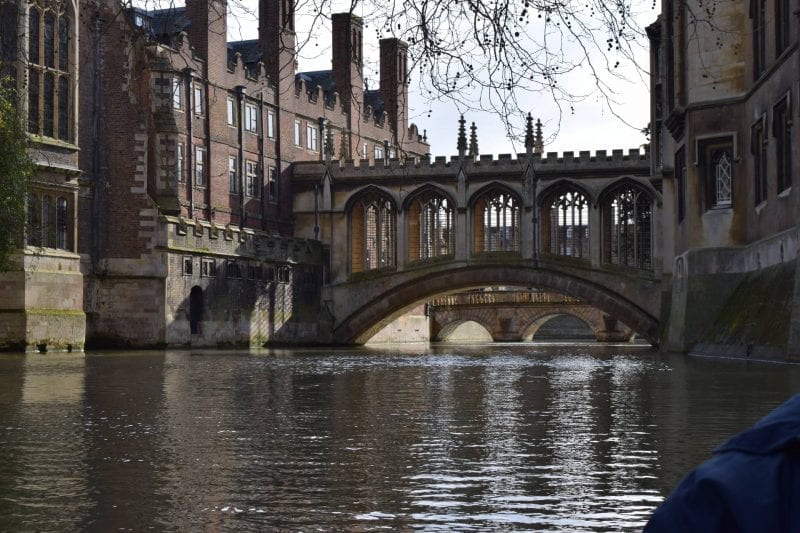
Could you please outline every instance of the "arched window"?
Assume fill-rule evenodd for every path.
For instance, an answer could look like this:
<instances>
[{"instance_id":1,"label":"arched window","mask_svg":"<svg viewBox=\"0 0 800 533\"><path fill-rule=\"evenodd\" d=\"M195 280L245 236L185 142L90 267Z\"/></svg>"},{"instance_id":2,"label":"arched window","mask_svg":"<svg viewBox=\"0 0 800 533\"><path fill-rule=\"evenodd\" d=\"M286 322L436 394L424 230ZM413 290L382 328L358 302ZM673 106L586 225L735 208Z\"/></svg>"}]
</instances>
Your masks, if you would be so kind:
<instances>
[{"instance_id":1,"label":"arched window","mask_svg":"<svg viewBox=\"0 0 800 533\"><path fill-rule=\"evenodd\" d=\"M396 217L395 209L391 201L379 194L370 194L356 202L351 211L351 271L355 273L370 270L395 266Z\"/></svg>"},{"instance_id":2,"label":"arched window","mask_svg":"<svg viewBox=\"0 0 800 533\"><path fill-rule=\"evenodd\" d=\"M70 20L65 3L52 0L39 0L31 4L28 15L29 28L28 35L28 63L29 77L28 100L28 129L31 133L66 141L71 141L70 115L71 87L70 63Z\"/></svg>"},{"instance_id":3,"label":"arched window","mask_svg":"<svg viewBox=\"0 0 800 533\"><path fill-rule=\"evenodd\" d=\"M565 187L554 191L544 199L542 206L542 250L557 255L584 259L589 257L589 206L587 198L584 194L575 189Z\"/></svg>"},{"instance_id":4,"label":"arched window","mask_svg":"<svg viewBox=\"0 0 800 533\"><path fill-rule=\"evenodd\" d=\"M625 184L613 190L606 196L603 204L604 254L605 261L609 263L643 269L652 269L652 199L649 193L641 187L631 184Z\"/></svg>"},{"instance_id":5,"label":"arched window","mask_svg":"<svg viewBox=\"0 0 800 533\"><path fill-rule=\"evenodd\" d=\"M414 199L408 207L408 244L409 250L408 259L412 261L436 258L452 255L454 251L453 218L453 207L446 197L433 192L427 192Z\"/></svg>"},{"instance_id":6,"label":"arched window","mask_svg":"<svg viewBox=\"0 0 800 533\"><path fill-rule=\"evenodd\" d=\"M0 2L0 78L9 77L16 80L16 69L14 63L17 59L18 42L17 19L17 8L15 2ZM11 85L16 86L13 82Z\"/></svg>"},{"instance_id":7,"label":"arched window","mask_svg":"<svg viewBox=\"0 0 800 533\"><path fill-rule=\"evenodd\" d=\"M519 251L520 234L520 203L516 196L500 189L494 189L481 196L475 203L474 210L474 243L476 252L514 252Z\"/></svg>"}]
</instances>

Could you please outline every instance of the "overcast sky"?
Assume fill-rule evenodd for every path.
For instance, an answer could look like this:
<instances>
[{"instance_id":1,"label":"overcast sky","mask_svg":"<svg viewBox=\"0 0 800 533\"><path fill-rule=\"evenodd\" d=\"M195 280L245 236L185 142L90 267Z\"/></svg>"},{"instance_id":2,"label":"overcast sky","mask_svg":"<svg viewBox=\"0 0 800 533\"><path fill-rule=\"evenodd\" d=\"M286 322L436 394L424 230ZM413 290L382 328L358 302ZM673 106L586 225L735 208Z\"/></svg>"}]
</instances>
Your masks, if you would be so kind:
<instances>
[{"instance_id":1,"label":"overcast sky","mask_svg":"<svg viewBox=\"0 0 800 533\"><path fill-rule=\"evenodd\" d=\"M542 120L545 140L545 151L561 152L566 151L627 149L640 147L647 142L640 130L649 123L649 89L647 85L647 72L630 64L623 64L619 70L625 79L605 78L615 93L615 103L611 104L595 94L574 105L574 112L568 108L559 111L557 103L547 96L523 95L519 98L521 111ZM414 69L411 73L410 121L416 124L420 131L426 130L432 155L453 155L456 151L459 111L454 103L444 100L428 103L414 91L419 71ZM488 113L468 112L464 114L468 124L477 123L479 149L482 154L517 153L525 151L522 143L508 138L501 117ZM304 45L298 59L300 71L306 71L330 69L330 26L320 26ZM378 48L374 29L376 22L364 13L364 48L365 76L371 89L378 87ZM244 0L250 13L235 12L236 17L229 17L229 39L234 40L257 38L256 0ZM594 80L585 72L574 76L568 81L578 92L590 92ZM655 20L656 13L648 2L640 11L638 19L642 27ZM311 25L311 18L299 12L295 21L298 34L302 34L303 28ZM646 69L648 65L646 42L642 42L642 46L637 52L637 62ZM332 11L347 10L350 1L333 0Z\"/></svg>"}]
</instances>

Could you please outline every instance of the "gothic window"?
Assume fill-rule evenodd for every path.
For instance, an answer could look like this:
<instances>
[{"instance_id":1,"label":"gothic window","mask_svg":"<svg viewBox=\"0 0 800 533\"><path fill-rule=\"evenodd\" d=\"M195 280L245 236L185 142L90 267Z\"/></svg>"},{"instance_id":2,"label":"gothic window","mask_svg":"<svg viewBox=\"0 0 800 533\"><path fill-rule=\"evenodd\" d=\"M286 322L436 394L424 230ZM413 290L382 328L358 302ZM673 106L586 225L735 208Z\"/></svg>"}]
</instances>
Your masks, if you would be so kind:
<instances>
[{"instance_id":1,"label":"gothic window","mask_svg":"<svg viewBox=\"0 0 800 533\"><path fill-rule=\"evenodd\" d=\"M776 57L782 53L788 46L789 42L789 26L792 16L790 9L789 0L775 0L775 33Z\"/></svg>"},{"instance_id":2,"label":"gothic window","mask_svg":"<svg viewBox=\"0 0 800 533\"><path fill-rule=\"evenodd\" d=\"M589 204L586 196L575 189L565 187L554 191L544 199L542 206L542 245L543 250L555 255L585 259L589 258Z\"/></svg>"},{"instance_id":3,"label":"gothic window","mask_svg":"<svg viewBox=\"0 0 800 533\"><path fill-rule=\"evenodd\" d=\"M359 272L395 266L396 218L396 214L394 206L390 200L378 194L373 193L366 196L356 202L350 212L351 224L351 272Z\"/></svg>"},{"instance_id":4,"label":"gothic window","mask_svg":"<svg viewBox=\"0 0 800 533\"><path fill-rule=\"evenodd\" d=\"M454 245L453 224L454 212L453 207L447 198L434 192L427 192L414 199L408 209L408 234L409 260L413 261L448 256L454 254Z\"/></svg>"},{"instance_id":5,"label":"gothic window","mask_svg":"<svg viewBox=\"0 0 800 533\"><path fill-rule=\"evenodd\" d=\"M752 27L753 74L755 79L759 78L764 71L766 66L765 43L766 23L765 25L766 15L766 0L751 0L750 5L750 15Z\"/></svg>"},{"instance_id":6,"label":"gothic window","mask_svg":"<svg viewBox=\"0 0 800 533\"><path fill-rule=\"evenodd\" d=\"M624 184L617 187L604 196L601 206L603 218L603 234L604 260L608 263L642 269L652 269L652 199L649 193L639 185L631 184Z\"/></svg>"},{"instance_id":7,"label":"gothic window","mask_svg":"<svg viewBox=\"0 0 800 533\"><path fill-rule=\"evenodd\" d=\"M71 140L70 115L70 87L71 83L70 64L70 18L65 4L54 0L41 0L30 5L28 16L29 29L28 36L28 67L29 77L28 100L28 132L65 141Z\"/></svg>"},{"instance_id":8,"label":"gothic window","mask_svg":"<svg viewBox=\"0 0 800 533\"><path fill-rule=\"evenodd\" d=\"M792 163L791 159L792 143L791 127L792 123L789 106L789 94L773 108L773 133L776 143L776 160L777 188L778 194L792 186Z\"/></svg>"},{"instance_id":9,"label":"gothic window","mask_svg":"<svg viewBox=\"0 0 800 533\"><path fill-rule=\"evenodd\" d=\"M69 204L66 198L60 196L55 198L47 193L33 192L29 194L27 207L28 213L27 244L32 246L70 250L69 231Z\"/></svg>"},{"instance_id":10,"label":"gothic window","mask_svg":"<svg viewBox=\"0 0 800 533\"><path fill-rule=\"evenodd\" d=\"M768 181L767 172L767 152L765 128L765 122L763 118L751 126L751 150L753 167L754 202L756 206L767 199L767 185Z\"/></svg>"},{"instance_id":11,"label":"gothic window","mask_svg":"<svg viewBox=\"0 0 800 533\"><path fill-rule=\"evenodd\" d=\"M675 155L675 188L677 220L679 223L684 220L686 211L686 191L687 173L686 150L684 145Z\"/></svg>"},{"instance_id":12,"label":"gothic window","mask_svg":"<svg viewBox=\"0 0 800 533\"><path fill-rule=\"evenodd\" d=\"M15 2L0 2L0 78L9 77L16 78L16 70L14 63L17 59L18 42L17 21L17 7Z\"/></svg>"},{"instance_id":13,"label":"gothic window","mask_svg":"<svg viewBox=\"0 0 800 533\"><path fill-rule=\"evenodd\" d=\"M474 203L474 243L476 253L487 252L518 252L520 243L520 202L516 196L506 191L499 189L493 189L482 196Z\"/></svg>"},{"instance_id":14,"label":"gothic window","mask_svg":"<svg viewBox=\"0 0 800 533\"><path fill-rule=\"evenodd\" d=\"M714 137L697 141L698 166L702 175L703 193L703 201L705 209L728 208L732 206L734 181L735 176L734 169L733 136Z\"/></svg>"}]
</instances>

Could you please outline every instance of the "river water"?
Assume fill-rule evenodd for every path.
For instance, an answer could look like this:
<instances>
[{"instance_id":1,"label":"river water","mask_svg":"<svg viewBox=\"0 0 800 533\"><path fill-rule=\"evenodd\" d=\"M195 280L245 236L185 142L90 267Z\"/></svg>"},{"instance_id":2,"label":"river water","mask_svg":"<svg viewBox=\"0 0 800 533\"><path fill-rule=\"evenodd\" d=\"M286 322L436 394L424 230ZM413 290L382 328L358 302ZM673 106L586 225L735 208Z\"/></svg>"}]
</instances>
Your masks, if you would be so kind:
<instances>
[{"instance_id":1,"label":"river water","mask_svg":"<svg viewBox=\"0 0 800 533\"><path fill-rule=\"evenodd\" d=\"M481 345L295 350L247 352L159 352L88 354L0 355L0 531L232 530L459 530L633 531L641 529L649 514L681 477L730 435L745 428L800 389L800 366L661 355L636 346Z\"/></svg>"}]
</instances>

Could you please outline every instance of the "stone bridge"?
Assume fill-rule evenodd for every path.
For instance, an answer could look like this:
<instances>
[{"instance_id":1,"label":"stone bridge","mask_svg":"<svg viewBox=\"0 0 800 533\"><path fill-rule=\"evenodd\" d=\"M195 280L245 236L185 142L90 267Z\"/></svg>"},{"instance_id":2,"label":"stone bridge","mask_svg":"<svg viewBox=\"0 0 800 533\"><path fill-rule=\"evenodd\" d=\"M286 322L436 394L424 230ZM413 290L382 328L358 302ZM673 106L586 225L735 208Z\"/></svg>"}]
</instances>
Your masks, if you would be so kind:
<instances>
[{"instance_id":1,"label":"stone bridge","mask_svg":"<svg viewBox=\"0 0 800 533\"><path fill-rule=\"evenodd\" d=\"M651 181L648 152L624 151L537 154L528 141L526 153L516 156L468 156L459 141L460 149L458 157L414 160L359 161L335 161L330 154L321 162L294 163L292 175L296 236L322 241L326 255L323 294L325 320L331 323L331 338L319 341L348 344L364 342L391 321L422 302L459 291L496 286L543 289L574 297L623 323L636 333L655 344L659 329L661 263L658 224L661 207L660 183Z\"/></svg>"},{"instance_id":2,"label":"stone bridge","mask_svg":"<svg viewBox=\"0 0 800 533\"><path fill-rule=\"evenodd\" d=\"M459 326L468 321L476 322L486 329L494 341L507 342L521 341L532 338L543 324L555 316L568 315L577 318L590 328L598 341L603 342L630 341L633 332L596 308L574 298L560 294L537 291L477 291L455 294L436 298L428 304L426 313L430 318L430 336L432 341L445 340Z\"/></svg>"}]
</instances>

